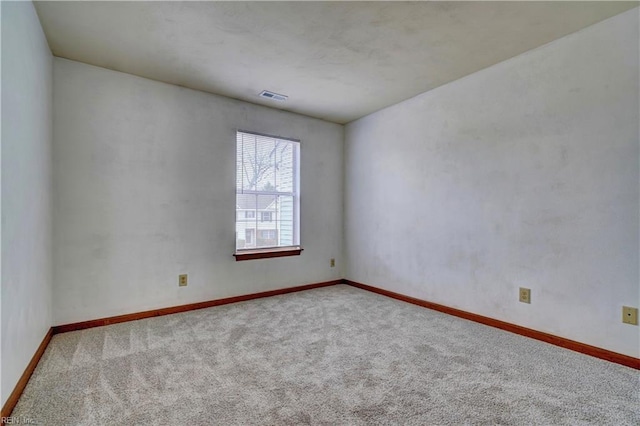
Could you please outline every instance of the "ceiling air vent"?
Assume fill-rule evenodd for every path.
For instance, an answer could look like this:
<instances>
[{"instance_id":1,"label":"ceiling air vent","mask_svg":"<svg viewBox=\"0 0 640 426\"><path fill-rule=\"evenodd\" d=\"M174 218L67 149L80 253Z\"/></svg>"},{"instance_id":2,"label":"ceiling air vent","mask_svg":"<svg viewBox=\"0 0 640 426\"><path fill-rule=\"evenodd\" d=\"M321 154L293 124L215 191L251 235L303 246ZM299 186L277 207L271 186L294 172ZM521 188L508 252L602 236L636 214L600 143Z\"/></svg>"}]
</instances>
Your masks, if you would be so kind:
<instances>
[{"instance_id":1,"label":"ceiling air vent","mask_svg":"<svg viewBox=\"0 0 640 426\"><path fill-rule=\"evenodd\" d=\"M261 97L278 101L284 101L288 99L288 96L279 94L265 90L264 90L258 95Z\"/></svg>"}]
</instances>

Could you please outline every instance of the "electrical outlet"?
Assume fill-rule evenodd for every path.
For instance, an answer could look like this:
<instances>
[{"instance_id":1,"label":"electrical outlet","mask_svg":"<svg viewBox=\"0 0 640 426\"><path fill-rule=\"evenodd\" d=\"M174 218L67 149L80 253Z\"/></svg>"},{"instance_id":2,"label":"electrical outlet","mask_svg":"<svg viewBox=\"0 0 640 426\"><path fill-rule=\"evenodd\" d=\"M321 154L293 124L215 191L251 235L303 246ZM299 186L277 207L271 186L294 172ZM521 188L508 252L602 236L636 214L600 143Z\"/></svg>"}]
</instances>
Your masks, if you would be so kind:
<instances>
[{"instance_id":1,"label":"electrical outlet","mask_svg":"<svg viewBox=\"0 0 640 426\"><path fill-rule=\"evenodd\" d=\"M627 306L623 306L622 309L622 322L628 324L634 325L638 325L638 308L629 307Z\"/></svg>"},{"instance_id":2,"label":"electrical outlet","mask_svg":"<svg viewBox=\"0 0 640 426\"><path fill-rule=\"evenodd\" d=\"M332 268L335 267L335 260L336 259L332 258L330 260L330 265Z\"/></svg>"},{"instance_id":3,"label":"electrical outlet","mask_svg":"<svg viewBox=\"0 0 640 426\"><path fill-rule=\"evenodd\" d=\"M521 288L523 287L519 288L519 300L520 302L530 304L531 302L531 290L527 288Z\"/></svg>"},{"instance_id":4,"label":"electrical outlet","mask_svg":"<svg viewBox=\"0 0 640 426\"><path fill-rule=\"evenodd\" d=\"M188 282L187 274L182 274L180 275L179 276L179 285L180 287L187 286Z\"/></svg>"}]
</instances>

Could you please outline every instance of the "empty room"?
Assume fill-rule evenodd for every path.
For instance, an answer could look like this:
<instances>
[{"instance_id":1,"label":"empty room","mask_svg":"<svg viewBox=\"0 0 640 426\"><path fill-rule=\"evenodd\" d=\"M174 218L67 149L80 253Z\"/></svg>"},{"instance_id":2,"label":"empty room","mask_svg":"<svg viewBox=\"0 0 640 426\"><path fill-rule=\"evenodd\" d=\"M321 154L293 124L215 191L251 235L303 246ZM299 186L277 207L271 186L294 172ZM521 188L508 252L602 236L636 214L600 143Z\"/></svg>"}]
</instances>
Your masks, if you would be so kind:
<instances>
[{"instance_id":1,"label":"empty room","mask_svg":"<svg viewBox=\"0 0 640 426\"><path fill-rule=\"evenodd\" d=\"M3 424L78 425L397 425L640 425L640 13L639 2L430 2L199 2L1 1L1 312L0 389Z\"/></svg>"}]
</instances>

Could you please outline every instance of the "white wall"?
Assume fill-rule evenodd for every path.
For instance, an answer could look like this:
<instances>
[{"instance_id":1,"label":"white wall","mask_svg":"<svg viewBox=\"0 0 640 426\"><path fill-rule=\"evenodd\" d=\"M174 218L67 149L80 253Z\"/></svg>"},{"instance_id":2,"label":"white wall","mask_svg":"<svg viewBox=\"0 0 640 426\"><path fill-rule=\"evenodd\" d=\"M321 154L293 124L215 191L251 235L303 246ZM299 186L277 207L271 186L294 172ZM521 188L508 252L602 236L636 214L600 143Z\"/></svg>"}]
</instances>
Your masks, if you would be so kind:
<instances>
[{"instance_id":1,"label":"white wall","mask_svg":"<svg viewBox=\"0 0 640 426\"><path fill-rule=\"evenodd\" d=\"M326 122L62 59L56 57L54 66L54 324L60 324L263 291L341 278L342 237L343 127ZM301 256L294 257L235 262L235 129L301 139L301 240L304 250ZM179 289L177 280L180 273L189 273L189 285ZM337 258L337 268L330 268L331 257Z\"/></svg>"},{"instance_id":2,"label":"white wall","mask_svg":"<svg viewBox=\"0 0 640 426\"><path fill-rule=\"evenodd\" d=\"M348 124L345 132L346 190L345 213L347 278L386 289L554 334L636 357L640 356L639 328L621 323L621 305L639 306L639 133L638 14L637 8L542 47ZM532 305L517 302L519 286L532 288Z\"/></svg>"},{"instance_id":3,"label":"white wall","mask_svg":"<svg viewBox=\"0 0 640 426\"><path fill-rule=\"evenodd\" d=\"M51 197L51 155L52 57L35 11L31 2L1 2L2 26L2 142L1 181L2 216L1 353L1 399L4 404L51 325L51 228L52 220Z\"/></svg>"}]
</instances>

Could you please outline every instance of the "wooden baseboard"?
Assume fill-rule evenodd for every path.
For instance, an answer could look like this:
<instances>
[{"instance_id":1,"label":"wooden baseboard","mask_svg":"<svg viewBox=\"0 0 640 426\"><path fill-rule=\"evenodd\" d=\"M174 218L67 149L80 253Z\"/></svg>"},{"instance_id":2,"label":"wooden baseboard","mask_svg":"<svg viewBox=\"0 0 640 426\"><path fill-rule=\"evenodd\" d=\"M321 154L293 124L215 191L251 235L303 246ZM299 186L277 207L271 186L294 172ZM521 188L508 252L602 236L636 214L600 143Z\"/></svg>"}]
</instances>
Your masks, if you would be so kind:
<instances>
[{"instance_id":1,"label":"wooden baseboard","mask_svg":"<svg viewBox=\"0 0 640 426\"><path fill-rule=\"evenodd\" d=\"M415 298L401 294L360 283L344 279L344 283L362 289L427 308L486 325L538 340L578 352L615 363L636 369L640 369L640 359L564 338L491 318Z\"/></svg>"},{"instance_id":2,"label":"wooden baseboard","mask_svg":"<svg viewBox=\"0 0 640 426\"><path fill-rule=\"evenodd\" d=\"M14 389L5 403L2 408L0 417L2 417L3 421L0 423L4 424L4 418L11 416L11 414L30 378L43 354L51 339L53 334L53 328L49 328L46 334L16 385Z\"/></svg>"},{"instance_id":3,"label":"wooden baseboard","mask_svg":"<svg viewBox=\"0 0 640 426\"><path fill-rule=\"evenodd\" d=\"M340 284L344 282L342 279L287 288L226 298L171 307L163 308L141 312L122 315L98 319L75 323L53 326L53 332L55 334L102 326L153 317L178 313L228 304L284 294Z\"/></svg>"}]
</instances>

